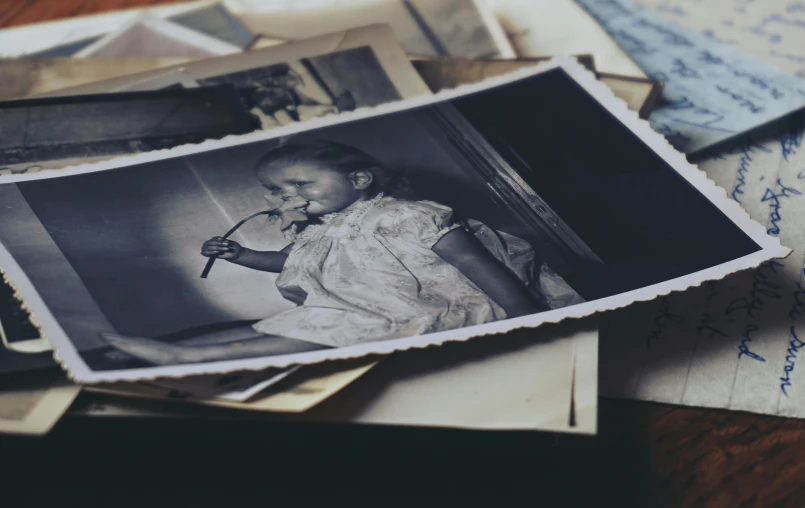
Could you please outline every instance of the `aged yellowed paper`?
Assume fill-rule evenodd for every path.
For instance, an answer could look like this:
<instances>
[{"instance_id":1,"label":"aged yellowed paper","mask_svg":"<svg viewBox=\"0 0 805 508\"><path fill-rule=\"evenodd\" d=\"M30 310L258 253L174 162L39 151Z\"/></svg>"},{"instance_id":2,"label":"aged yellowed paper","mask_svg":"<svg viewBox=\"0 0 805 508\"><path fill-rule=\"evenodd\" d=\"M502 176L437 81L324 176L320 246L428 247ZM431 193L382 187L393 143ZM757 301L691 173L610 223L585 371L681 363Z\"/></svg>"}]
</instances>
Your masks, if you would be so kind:
<instances>
[{"instance_id":1,"label":"aged yellowed paper","mask_svg":"<svg viewBox=\"0 0 805 508\"><path fill-rule=\"evenodd\" d=\"M66 411L80 391L80 387L66 381L63 376L44 375L26 375L5 381L0 389L0 433L12 433L40 435L47 433Z\"/></svg>"},{"instance_id":2,"label":"aged yellowed paper","mask_svg":"<svg viewBox=\"0 0 805 508\"><path fill-rule=\"evenodd\" d=\"M116 58L112 59L94 58L37 58L35 59L0 59L0 81L4 84L0 89L0 100L6 100L27 97L94 82L183 63L188 60L180 58Z\"/></svg>"},{"instance_id":3,"label":"aged yellowed paper","mask_svg":"<svg viewBox=\"0 0 805 508\"><path fill-rule=\"evenodd\" d=\"M462 84L480 82L489 77L500 75L519 69L537 65L542 60L548 60L550 56L543 59L482 61L465 59L418 59L413 61L414 66L431 89L435 93L441 90L454 88ZM636 78L608 74L598 77L602 82L612 89L616 96L624 100L630 109L640 112L642 117L650 110L658 92L658 85L650 80L643 78Z\"/></svg>"}]
</instances>

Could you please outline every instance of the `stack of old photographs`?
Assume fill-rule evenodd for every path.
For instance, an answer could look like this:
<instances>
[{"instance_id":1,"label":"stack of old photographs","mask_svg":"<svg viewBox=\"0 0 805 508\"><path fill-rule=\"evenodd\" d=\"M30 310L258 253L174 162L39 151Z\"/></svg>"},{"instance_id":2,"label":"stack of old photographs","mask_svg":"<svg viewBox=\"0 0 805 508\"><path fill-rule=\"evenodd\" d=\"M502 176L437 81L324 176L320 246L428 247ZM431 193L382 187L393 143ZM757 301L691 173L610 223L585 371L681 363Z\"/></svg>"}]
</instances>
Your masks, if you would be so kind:
<instances>
[{"instance_id":1,"label":"stack of old photographs","mask_svg":"<svg viewBox=\"0 0 805 508\"><path fill-rule=\"evenodd\" d=\"M784 255L788 251L646 122L662 89L574 1L544 2L563 12L564 29L532 2L465 0L366 0L302 3L236 1L183 3L7 29L0 36L16 42L0 62L0 264L5 281L0 287L0 432L46 433L65 412L72 418L111 416L227 418L596 433L599 313L680 291Z\"/></svg>"}]
</instances>

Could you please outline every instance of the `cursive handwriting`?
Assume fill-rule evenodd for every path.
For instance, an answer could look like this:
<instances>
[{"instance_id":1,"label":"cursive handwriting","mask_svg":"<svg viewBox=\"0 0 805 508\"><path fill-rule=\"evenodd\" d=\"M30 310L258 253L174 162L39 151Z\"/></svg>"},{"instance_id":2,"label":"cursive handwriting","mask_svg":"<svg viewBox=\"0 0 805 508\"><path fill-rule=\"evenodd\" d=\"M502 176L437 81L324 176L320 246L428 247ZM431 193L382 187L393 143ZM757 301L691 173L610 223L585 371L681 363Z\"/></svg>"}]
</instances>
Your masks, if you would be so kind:
<instances>
[{"instance_id":1,"label":"cursive handwriting","mask_svg":"<svg viewBox=\"0 0 805 508\"><path fill-rule=\"evenodd\" d=\"M778 137L777 140L780 145L783 157L786 162L788 161L790 156L796 155L797 151L801 145L805 134L805 130L800 130L795 132Z\"/></svg>"},{"instance_id":2,"label":"cursive handwriting","mask_svg":"<svg viewBox=\"0 0 805 508\"><path fill-rule=\"evenodd\" d=\"M805 289L803 287L801 282L796 282L797 288L793 293L794 303L789 313L788 312L788 316L792 321L797 321L799 317L805 313Z\"/></svg>"},{"instance_id":3,"label":"cursive handwriting","mask_svg":"<svg viewBox=\"0 0 805 508\"><path fill-rule=\"evenodd\" d=\"M656 315L654 319L651 331L646 339L646 344L647 348L650 348L651 342L659 339L663 331L672 323L680 324L685 322L684 317L674 314L670 309L670 303L667 297L662 297L659 302L659 307Z\"/></svg>"},{"instance_id":4,"label":"cursive handwriting","mask_svg":"<svg viewBox=\"0 0 805 508\"><path fill-rule=\"evenodd\" d=\"M707 338L711 339L716 336L727 337L727 334L712 325L715 320L709 312L705 312L700 319L696 327L697 334L700 336L705 332L709 334Z\"/></svg>"},{"instance_id":5,"label":"cursive handwriting","mask_svg":"<svg viewBox=\"0 0 805 508\"><path fill-rule=\"evenodd\" d=\"M669 6L662 4L657 8L658 11L676 15L682 17L687 16L687 12L679 6Z\"/></svg>"},{"instance_id":6,"label":"cursive handwriting","mask_svg":"<svg viewBox=\"0 0 805 508\"><path fill-rule=\"evenodd\" d=\"M748 71L742 68L731 65L726 62L720 57L706 50L698 53L698 60L704 63L721 66L725 68L731 72L733 76L746 79L753 86L769 92L774 100L781 100L786 94L774 86L765 78L757 74Z\"/></svg>"},{"instance_id":7,"label":"cursive handwriting","mask_svg":"<svg viewBox=\"0 0 805 508\"><path fill-rule=\"evenodd\" d=\"M732 199L742 204L742 203L739 197L745 193L743 189L746 183L746 177L749 172L750 162L753 162L752 154L759 150L767 153L772 151L771 150L760 145L745 145L739 149L738 153L742 153L739 163L739 167L737 171L736 182L732 190L731 195Z\"/></svg>"},{"instance_id":8,"label":"cursive handwriting","mask_svg":"<svg viewBox=\"0 0 805 508\"><path fill-rule=\"evenodd\" d=\"M678 130L674 129L667 124L658 122L651 121L652 128L657 132L665 136L671 145L678 149L685 145L687 143L691 141L691 138Z\"/></svg>"},{"instance_id":9,"label":"cursive handwriting","mask_svg":"<svg viewBox=\"0 0 805 508\"><path fill-rule=\"evenodd\" d=\"M753 85L763 90L767 90L775 100L779 100L783 98L785 94L775 87L768 83L766 79L741 69L730 68L730 69L734 76L745 78Z\"/></svg>"},{"instance_id":10,"label":"cursive handwriting","mask_svg":"<svg viewBox=\"0 0 805 508\"><path fill-rule=\"evenodd\" d=\"M765 271L770 271L774 274L777 274L777 268L784 267L783 263L773 260L763 263L753 270L752 275L752 288L748 297L740 297L735 299L729 303L725 311L725 315L729 316L737 312L743 312L746 317L757 319L755 312L763 312L767 299L781 299L780 285L770 281L769 276Z\"/></svg>"},{"instance_id":11,"label":"cursive handwriting","mask_svg":"<svg viewBox=\"0 0 805 508\"><path fill-rule=\"evenodd\" d=\"M797 2L793 2L786 7L786 11L789 13L794 13L801 12L805 13L805 3Z\"/></svg>"},{"instance_id":12,"label":"cursive handwriting","mask_svg":"<svg viewBox=\"0 0 805 508\"><path fill-rule=\"evenodd\" d=\"M720 57L706 50L702 50L699 54L698 60L705 63L717 65L721 65L724 64L724 60Z\"/></svg>"},{"instance_id":13,"label":"cursive handwriting","mask_svg":"<svg viewBox=\"0 0 805 508\"><path fill-rule=\"evenodd\" d=\"M715 88L720 92L728 96L738 103L739 106L744 108L755 114L760 113L764 110L764 107L756 104L752 101L748 99L737 93L730 90L724 86L718 84Z\"/></svg>"},{"instance_id":14,"label":"cursive handwriting","mask_svg":"<svg viewBox=\"0 0 805 508\"><path fill-rule=\"evenodd\" d=\"M654 23L644 18L637 18L634 22L634 26L652 29L656 32L664 36L663 42L672 46L692 47L695 45L689 39L658 23Z\"/></svg>"},{"instance_id":15,"label":"cursive handwriting","mask_svg":"<svg viewBox=\"0 0 805 508\"><path fill-rule=\"evenodd\" d=\"M750 350L748 345L753 339L751 335L759 329L755 324L747 324L745 328L739 348L738 359L740 359L744 356L762 362L766 361L764 358Z\"/></svg>"},{"instance_id":16,"label":"cursive handwriting","mask_svg":"<svg viewBox=\"0 0 805 508\"><path fill-rule=\"evenodd\" d=\"M778 177L774 188L767 188L760 202L768 202L770 209L770 216L769 214L770 226L766 232L771 235L780 235L780 224L782 221L781 208L782 210L782 200L789 198L794 195L801 195L801 191L785 186Z\"/></svg>"},{"instance_id":17,"label":"cursive handwriting","mask_svg":"<svg viewBox=\"0 0 805 508\"><path fill-rule=\"evenodd\" d=\"M784 395L788 396L787 388L792 386L791 379L791 374L794 370L796 365L797 354L802 347L805 347L805 343L798 338L796 331L796 327L792 326L790 330L791 339L789 342L789 346L786 352L785 363L783 370L785 374L780 379L781 383L780 388Z\"/></svg>"},{"instance_id":18,"label":"cursive handwriting","mask_svg":"<svg viewBox=\"0 0 805 508\"><path fill-rule=\"evenodd\" d=\"M769 53L771 57L772 56L782 58L788 61L796 63L805 63L805 57L799 56L794 54L784 53L780 52L773 48L772 48Z\"/></svg>"},{"instance_id":19,"label":"cursive handwriting","mask_svg":"<svg viewBox=\"0 0 805 508\"><path fill-rule=\"evenodd\" d=\"M655 53L656 49L650 47L647 43L624 30L612 31L612 36L625 46L625 50L629 53L643 54L647 55Z\"/></svg>"},{"instance_id":20,"label":"cursive handwriting","mask_svg":"<svg viewBox=\"0 0 805 508\"><path fill-rule=\"evenodd\" d=\"M701 79L701 75L694 69L685 64L681 59L677 58L678 59L674 59L672 68L670 70L671 73L679 76L685 78L690 78Z\"/></svg>"}]
</instances>

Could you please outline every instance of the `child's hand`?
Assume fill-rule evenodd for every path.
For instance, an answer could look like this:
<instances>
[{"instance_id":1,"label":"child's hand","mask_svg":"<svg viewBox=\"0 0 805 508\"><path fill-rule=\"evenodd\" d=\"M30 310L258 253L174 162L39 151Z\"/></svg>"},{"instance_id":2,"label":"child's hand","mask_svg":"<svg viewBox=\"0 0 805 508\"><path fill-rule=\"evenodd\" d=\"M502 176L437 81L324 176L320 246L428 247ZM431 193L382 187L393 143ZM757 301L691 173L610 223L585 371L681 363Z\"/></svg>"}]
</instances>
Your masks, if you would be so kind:
<instances>
[{"instance_id":1,"label":"child's hand","mask_svg":"<svg viewBox=\"0 0 805 508\"><path fill-rule=\"evenodd\" d=\"M216 256L222 259L231 261L237 259L242 253L244 249L241 245L234 241L225 239L219 236L216 236L204 243L202 247L201 253L203 256L210 257Z\"/></svg>"}]
</instances>

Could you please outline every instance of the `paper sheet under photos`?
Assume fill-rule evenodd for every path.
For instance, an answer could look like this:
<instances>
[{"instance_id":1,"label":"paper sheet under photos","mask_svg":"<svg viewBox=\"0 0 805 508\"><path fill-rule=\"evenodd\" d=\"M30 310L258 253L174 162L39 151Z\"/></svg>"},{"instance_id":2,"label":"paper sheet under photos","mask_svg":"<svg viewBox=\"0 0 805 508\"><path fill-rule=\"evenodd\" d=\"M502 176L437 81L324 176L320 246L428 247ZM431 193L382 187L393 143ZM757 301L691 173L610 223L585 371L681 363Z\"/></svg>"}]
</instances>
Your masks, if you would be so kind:
<instances>
[{"instance_id":1,"label":"paper sheet under photos","mask_svg":"<svg viewBox=\"0 0 805 508\"><path fill-rule=\"evenodd\" d=\"M654 129L663 134L679 149L686 153L699 152L805 107L805 82L771 64L756 59L721 41L687 29L660 15L639 8L630 0L575 0L602 24L607 31L650 77L665 82L662 98L666 103L656 108L649 117ZM802 47L786 50L797 52Z\"/></svg>"},{"instance_id":2,"label":"paper sheet under photos","mask_svg":"<svg viewBox=\"0 0 805 508\"><path fill-rule=\"evenodd\" d=\"M802 1L792 0L739 1L728 4L720 0L636 0L637 5L675 22L687 29L701 33L709 38L723 41L730 44L760 60L776 66L797 77L805 79L805 57L801 54L805 44L805 5Z\"/></svg>"},{"instance_id":3,"label":"paper sheet under photos","mask_svg":"<svg viewBox=\"0 0 805 508\"><path fill-rule=\"evenodd\" d=\"M512 42L519 57L528 57L588 54L594 57L597 70L601 72L644 78L646 74L618 45L594 19L572 0L482 0L494 12Z\"/></svg>"},{"instance_id":4,"label":"paper sheet under photos","mask_svg":"<svg viewBox=\"0 0 805 508\"><path fill-rule=\"evenodd\" d=\"M37 374L33 375L25 374L0 380L0 434L5 433L41 435L47 433L60 418L72 403L80 391L80 387L67 381L61 372L51 372L44 375Z\"/></svg>"},{"instance_id":5,"label":"paper sheet under photos","mask_svg":"<svg viewBox=\"0 0 805 508\"><path fill-rule=\"evenodd\" d=\"M805 418L805 376L801 365L805 358L804 268L805 250L801 232L805 219L805 150L803 126L794 122L777 126L777 130L701 162L700 167L773 234L795 250L788 258L766 264L758 269L711 284L618 313L601 323L601 394L670 403L731 409ZM805 63L805 10L783 1L737 3L725 9L722 1L704 0L698 2L645 0L640 3L688 27L729 41L788 72L802 74Z\"/></svg>"},{"instance_id":6,"label":"paper sheet under photos","mask_svg":"<svg viewBox=\"0 0 805 508\"><path fill-rule=\"evenodd\" d=\"M130 390L128 398L105 396L107 389L101 388L72 408L70 415L102 417L204 418L294 422L315 422L450 427L476 429L542 431L595 434L597 426L597 333L594 319L568 322L535 330L521 331L509 336L447 345L441 348L397 353L380 362L374 369L323 403L305 411L292 414L265 414L262 401L246 405L218 402L185 400L196 404L179 404L149 386L119 384L116 388ZM247 409L252 411L213 411L203 405ZM300 392L311 384L298 384ZM318 370L329 364L313 366ZM168 398L160 403L154 399Z\"/></svg>"},{"instance_id":7,"label":"paper sheet under photos","mask_svg":"<svg viewBox=\"0 0 805 508\"><path fill-rule=\"evenodd\" d=\"M68 18L50 26L51 29L25 40L25 44L21 44L17 51L22 51L28 56L37 58L70 57L76 55L111 33L119 32L127 28L127 23L135 22L139 14L149 14L149 9L140 9L76 18ZM256 37L222 3L201 2L186 2L158 7L160 17L175 25L180 25L178 32L188 33L185 29L197 32L189 38L198 39L199 34L208 36L238 48L246 48ZM25 35L30 27L21 29ZM52 26L60 27L53 31Z\"/></svg>"},{"instance_id":8,"label":"paper sheet under photos","mask_svg":"<svg viewBox=\"0 0 805 508\"><path fill-rule=\"evenodd\" d=\"M105 35L79 51L73 56L80 58L90 57L103 58L130 57L173 57L198 58L239 53L242 48L219 39L153 15L142 14L120 29Z\"/></svg>"}]
</instances>

